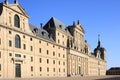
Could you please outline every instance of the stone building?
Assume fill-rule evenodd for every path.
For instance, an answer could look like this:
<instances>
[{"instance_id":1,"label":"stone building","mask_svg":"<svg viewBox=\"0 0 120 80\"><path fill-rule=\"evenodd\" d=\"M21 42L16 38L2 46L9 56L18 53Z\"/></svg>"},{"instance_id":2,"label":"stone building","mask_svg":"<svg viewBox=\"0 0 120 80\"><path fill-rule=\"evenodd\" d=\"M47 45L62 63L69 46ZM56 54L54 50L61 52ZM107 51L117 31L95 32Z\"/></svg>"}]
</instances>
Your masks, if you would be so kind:
<instances>
[{"instance_id":1,"label":"stone building","mask_svg":"<svg viewBox=\"0 0 120 80\"><path fill-rule=\"evenodd\" d=\"M91 52L90 47L84 37L85 32L82 26L78 20L77 24L76 25L74 21L73 24L69 26L67 26L55 18L53 16L43 27L41 23L41 28L39 28L29 23L29 17L25 10L20 6L17 0L14 0L14 4L9 4L8 0L6 0L2 3L0 3L0 78L22 78L43 77L49 77L66 76L82 76L80 75L87 76L96 76L105 75L106 73L106 51L100 44L100 40L98 40L98 45L95 49L93 53Z\"/></svg>"}]
</instances>

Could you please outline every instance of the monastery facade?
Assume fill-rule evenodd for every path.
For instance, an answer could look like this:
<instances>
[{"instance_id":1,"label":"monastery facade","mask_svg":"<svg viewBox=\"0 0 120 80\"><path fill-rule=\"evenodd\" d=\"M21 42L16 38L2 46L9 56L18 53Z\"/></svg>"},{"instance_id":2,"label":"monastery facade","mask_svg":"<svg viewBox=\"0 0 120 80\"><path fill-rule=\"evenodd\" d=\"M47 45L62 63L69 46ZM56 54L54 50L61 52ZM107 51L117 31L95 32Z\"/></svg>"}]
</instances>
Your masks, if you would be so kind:
<instances>
[{"instance_id":1,"label":"monastery facade","mask_svg":"<svg viewBox=\"0 0 120 80\"><path fill-rule=\"evenodd\" d=\"M77 76L98 76L105 75L106 73L106 49L101 46L100 39L98 39L98 45L95 49L94 52L91 52L90 47L84 37L85 32L82 26L78 20L77 25L74 21L73 24L69 26L67 26L60 21L53 17L52 17L43 27L41 23L41 28L39 28L29 23L29 17L25 10L20 6L17 0L14 0L14 4L9 4L8 0L6 0L2 3L0 3L0 78L23 78L44 77L48 77Z\"/></svg>"}]
</instances>

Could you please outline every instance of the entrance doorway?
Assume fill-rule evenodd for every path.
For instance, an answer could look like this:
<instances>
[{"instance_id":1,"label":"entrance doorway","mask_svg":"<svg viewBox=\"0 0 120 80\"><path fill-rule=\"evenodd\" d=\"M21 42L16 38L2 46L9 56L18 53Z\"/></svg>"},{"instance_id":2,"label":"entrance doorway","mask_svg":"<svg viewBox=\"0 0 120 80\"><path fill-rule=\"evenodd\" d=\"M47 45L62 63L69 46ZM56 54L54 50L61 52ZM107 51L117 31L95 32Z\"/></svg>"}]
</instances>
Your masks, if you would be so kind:
<instances>
[{"instance_id":1,"label":"entrance doorway","mask_svg":"<svg viewBox=\"0 0 120 80\"><path fill-rule=\"evenodd\" d=\"M15 77L21 77L21 64L15 64Z\"/></svg>"}]
</instances>

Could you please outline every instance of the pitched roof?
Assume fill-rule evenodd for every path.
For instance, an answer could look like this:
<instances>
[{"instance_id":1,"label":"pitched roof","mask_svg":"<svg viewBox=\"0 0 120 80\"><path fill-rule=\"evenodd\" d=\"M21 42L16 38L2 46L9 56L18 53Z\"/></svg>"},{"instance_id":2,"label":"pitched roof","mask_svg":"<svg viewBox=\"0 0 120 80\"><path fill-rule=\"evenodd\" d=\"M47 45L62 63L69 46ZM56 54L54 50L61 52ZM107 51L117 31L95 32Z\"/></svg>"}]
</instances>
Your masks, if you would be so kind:
<instances>
[{"instance_id":1,"label":"pitched roof","mask_svg":"<svg viewBox=\"0 0 120 80\"><path fill-rule=\"evenodd\" d=\"M54 42L53 38L51 37L47 31L41 28L42 29L35 27L37 26L35 26L31 24L29 24L29 26L32 32L33 33L37 36L41 38L43 38Z\"/></svg>"},{"instance_id":2,"label":"pitched roof","mask_svg":"<svg viewBox=\"0 0 120 80\"><path fill-rule=\"evenodd\" d=\"M46 23L47 24L43 27L48 27L49 23L51 27L54 27L60 29L65 32L69 34L70 34L67 27L66 26L66 25L57 19L53 17Z\"/></svg>"}]
</instances>

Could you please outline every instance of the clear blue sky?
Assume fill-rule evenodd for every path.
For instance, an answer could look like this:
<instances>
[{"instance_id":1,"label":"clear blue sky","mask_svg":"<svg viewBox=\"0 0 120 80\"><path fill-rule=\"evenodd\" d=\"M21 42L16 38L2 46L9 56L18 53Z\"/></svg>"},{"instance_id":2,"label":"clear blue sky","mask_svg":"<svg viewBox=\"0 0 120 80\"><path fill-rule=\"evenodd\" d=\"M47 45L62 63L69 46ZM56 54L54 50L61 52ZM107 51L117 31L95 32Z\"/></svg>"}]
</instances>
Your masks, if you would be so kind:
<instances>
[{"instance_id":1,"label":"clear blue sky","mask_svg":"<svg viewBox=\"0 0 120 80\"><path fill-rule=\"evenodd\" d=\"M25 8L26 11L30 17L29 22L37 26L41 23L45 24L51 17L54 17L61 21L65 24L67 25L71 25L73 22L74 21L80 20L81 23L86 32L85 37L86 41L87 40L91 47L92 52L93 50L97 45L98 34L100 34L100 37L102 46L106 48L107 52L107 69L108 69L115 66L120 67L120 45L120 0L19 0L19 2L23 8ZM15 0L10 0L8 1L12 2ZM5 0L0 0L0 2L4 1Z\"/></svg>"}]
</instances>

